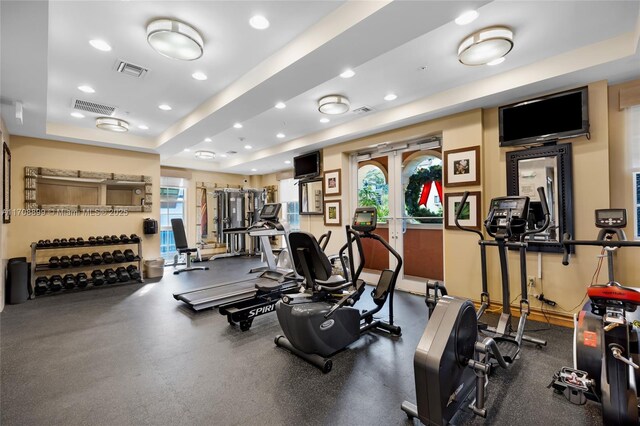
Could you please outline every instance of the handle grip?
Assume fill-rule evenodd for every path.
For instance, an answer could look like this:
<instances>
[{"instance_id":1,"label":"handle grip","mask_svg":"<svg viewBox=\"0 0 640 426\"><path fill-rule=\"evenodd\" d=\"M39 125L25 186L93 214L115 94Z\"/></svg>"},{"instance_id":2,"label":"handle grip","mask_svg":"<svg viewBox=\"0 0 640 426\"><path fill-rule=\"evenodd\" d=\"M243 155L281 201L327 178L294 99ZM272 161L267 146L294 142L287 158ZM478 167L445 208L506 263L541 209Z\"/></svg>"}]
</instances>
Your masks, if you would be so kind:
<instances>
[{"instance_id":1,"label":"handle grip","mask_svg":"<svg viewBox=\"0 0 640 426\"><path fill-rule=\"evenodd\" d=\"M566 266L569 265L570 259L570 245L565 243L565 241L567 241L571 240L571 237L569 233L564 233L563 238L563 249L564 253L563 255L562 264Z\"/></svg>"},{"instance_id":2,"label":"handle grip","mask_svg":"<svg viewBox=\"0 0 640 426\"><path fill-rule=\"evenodd\" d=\"M550 214L549 210L546 196L544 188L541 186L537 188L537 190L542 205L543 213L545 216Z\"/></svg>"}]
</instances>

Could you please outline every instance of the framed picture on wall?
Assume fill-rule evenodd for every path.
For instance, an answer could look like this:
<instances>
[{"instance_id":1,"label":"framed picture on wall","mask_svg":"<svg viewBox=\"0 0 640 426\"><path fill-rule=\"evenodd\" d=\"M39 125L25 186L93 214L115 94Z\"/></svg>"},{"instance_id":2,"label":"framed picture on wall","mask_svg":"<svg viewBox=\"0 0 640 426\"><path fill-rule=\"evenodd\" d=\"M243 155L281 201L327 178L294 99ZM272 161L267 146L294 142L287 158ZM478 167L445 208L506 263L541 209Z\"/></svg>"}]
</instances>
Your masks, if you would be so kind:
<instances>
[{"instance_id":1,"label":"framed picture on wall","mask_svg":"<svg viewBox=\"0 0 640 426\"><path fill-rule=\"evenodd\" d=\"M324 176L324 196L341 196L341 171L342 170L338 169L333 170L325 171Z\"/></svg>"},{"instance_id":2,"label":"framed picture on wall","mask_svg":"<svg viewBox=\"0 0 640 426\"><path fill-rule=\"evenodd\" d=\"M444 151L444 187L450 187L480 185L480 169L479 146L476 146L446 151Z\"/></svg>"},{"instance_id":3,"label":"framed picture on wall","mask_svg":"<svg viewBox=\"0 0 640 426\"><path fill-rule=\"evenodd\" d=\"M11 219L10 212L11 205L10 204L11 178L11 154L8 145L5 143L1 131L0 134L0 139L3 144L3 202L2 206L3 210L3 223L10 223Z\"/></svg>"},{"instance_id":4,"label":"framed picture on wall","mask_svg":"<svg viewBox=\"0 0 640 426\"><path fill-rule=\"evenodd\" d=\"M324 201L324 222L325 226L341 226L341 200L332 200L330 201Z\"/></svg>"},{"instance_id":5,"label":"framed picture on wall","mask_svg":"<svg viewBox=\"0 0 640 426\"><path fill-rule=\"evenodd\" d=\"M481 213L480 209L481 203L481 192L470 192L461 213L461 217L459 221L460 225L478 230L481 228ZM445 193L445 228L454 230L458 229L455 223L455 213L462 200L463 193Z\"/></svg>"}]
</instances>

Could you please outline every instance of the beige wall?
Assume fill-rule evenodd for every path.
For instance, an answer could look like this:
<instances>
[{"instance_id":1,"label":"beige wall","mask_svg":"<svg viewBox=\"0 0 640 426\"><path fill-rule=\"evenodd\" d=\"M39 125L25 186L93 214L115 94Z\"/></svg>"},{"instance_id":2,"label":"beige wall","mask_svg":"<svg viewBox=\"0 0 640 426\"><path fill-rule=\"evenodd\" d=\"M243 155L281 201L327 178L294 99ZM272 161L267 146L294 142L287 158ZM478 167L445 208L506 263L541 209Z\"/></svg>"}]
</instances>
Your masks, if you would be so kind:
<instances>
[{"instance_id":1,"label":"beige wall","mask_svg":"<svg viewBox=\"0 0 640 426\"><path fill-rule=\"evenodd\" d=\"M10 224L5 224L0 221L0 264L4 272L5 271L8 257L8 236ZM3 272L0 274L0 312L4 309L5 303L5 273ZM2 137L0 141L0 146L4 141L11 148L10 140L10 136L6 128L4 121L0 117L0 130L2 134Z\"/></svg>"},{"instance_id":2,"label":"beige wall","mask_svg":"<svg viewBox=\"0 0 640 426\"><path fill-rule=\"evenodd\" d=\"M159 234L143 236L142 218L151 217L159 220L159 203L160 159L158 155L32 138L12 136L12 207L19 209L24 207L24 167L28 166L148 175L152 177L153 191L153 205L152 212L140 213L130 213L126 216L53 216L37 217L13 216L9 229L9 245L6 257L30 256L30 243L42 239L65 238L81 236L85 239L92 235L130 234L135 233L143 237L143 254L145 258L154 258L159 256Z\"/></svg>"},{"instance_id":3,"label":"beige wall","mask_svg":"<svg viewBox=\"0 0 640 426\"><path fill-rule=\"evenodd\" d=\"M630 139L628 129L631 124L628 120L628 111L619 109L619 94L627 89L640 87L640 79L629 82L609 87L609 135L610 147L609 156L610 178L610 199L612 208L623 207L627 209L629 223L627 236L631 238L633 234L633 216L635 209L633 194L632 172L640 172L640 146L632 146L633 141ZM616 262L616 279L622 283L627 283L633 286L640 286L640 263L636 260L640 258L640 249L628 248L618 252ZM635 123L636 129L640 123Z\"/></svg>"}]
</instances>

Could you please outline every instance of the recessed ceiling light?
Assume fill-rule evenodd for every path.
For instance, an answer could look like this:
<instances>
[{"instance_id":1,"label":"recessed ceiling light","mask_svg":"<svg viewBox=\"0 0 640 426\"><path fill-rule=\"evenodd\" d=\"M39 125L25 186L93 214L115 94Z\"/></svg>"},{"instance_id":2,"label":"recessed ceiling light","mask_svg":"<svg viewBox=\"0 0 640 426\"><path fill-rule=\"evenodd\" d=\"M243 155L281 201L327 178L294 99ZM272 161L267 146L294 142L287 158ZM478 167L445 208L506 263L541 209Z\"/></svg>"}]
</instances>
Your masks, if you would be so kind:
<instances>
[{"instance_id":1,"label":"recessed ceiling light","mask_svg":"<svg viewBox=\"0 0 640 426\"><path fill-rule=\"evenodd\" d=\"M251 150L253 147L250 145L246 145L245 144L244 149Z\"/></svg>"},{"instance_id":2,"label":"recessed ceiling light","mask_svg":"<svg viewBox=\"0 0 640 426\"><path fill-rule=\"evenodd\" d=\"M330 122L330 119L329 119L325 117L321 118L319 121L322 123L326 123Z\"/></svg>"},{"instance_id":3,"label":"recessed ceiling light","mask_svg":"<svg viewBox=\"0 0 640 426\"><path fill-rule=\"evenodd\" d=\"M86 117L81 113L76 111L72 112L71 111L70 115L76 118L82 118Z\"/></svg>"},{"instance_id":4,"label":"recessed ceiling light","mask_svg":"<svg viewBox=\"0 0 640 426\"><path fill-rule=\"evenodd\" d=\"M492 66L498 65L504 62L506 58L505 57L501 57L499 58L494 60L487 63L487 65Z\"/></svg>"},{"instance_id":5,"label":"recessed ceiling light","mask_svg":"<svg viewBox=\"0 0 640 426\"><path fill-rule=\"evenodd\" d=\"M280 132L279 134L278 132L277 136L276 134L277 138L284 138L285 136L285 134Z\"/></svg>"},{"instance_id":6,"label":"recessed ceiling light","mask_svg":"<svg viewBox=\"0 0 640 426\"><path fill-rule=\"evenodd\" d=\"M318 108L321 113L326 114L333 115L342 114L348 111L350 107L349 101L346 97L339 95L329 95L322 98L318 101Z\"/></svg>"},{"instance_id":7,"label":"recessed ceiling light","mask_svg":"<svg viewBox=\"0 0 640 426\"><path fill-rule=\"evenodd\" d=\"M345 78L350 78L354 76L355 74L355 73L352 69L348 69L346 70L340 74L340 77Z\"/></svg>"},{"instance_id":8,"label":"recessed ceiling light","mask_svg":"<svg viewBox=\"0 0 640 426\"><path fill-rule=\"evenodd\" d=\"M282 102L279 102L275 104L275 108L280 109L284 109L286 106L286 104Z\"/></svg>"},{"instance_id":9,"label":"recessed ceiling light","mask_svg":"<svg viewBox=\"0 0 640 426\"><path fill-rule=\"evenodd\" d=\"M227 154L223 154L225 153L219 155L221 156L219 157L223 158L227 158Z\"/></svg>"},{"instance_id":10,"label":"recessed ceiling light","mask_svg":"<svg viewBox=\"0 0 640 426\"><path fill-rule=\"evenodd\" d=\"M166 104L161 104L157 107L160 109L164 111L168 111L172 110L172 107L170 105Z\"/></svg>"},{"instance_id":11,"label":"recessed ceiling light","mask_svg":"<svg viewBox=\"0 0 640 426\"><path fill-rule=\"evenodd\" d=\"M238 122L236 123L232 126L236 129L240 129L244 126L240 123Z\"/></svg>"},{"instance_id":12,"label":"recessed ceiling light","mask_svg":"<svg viewBox=\"0 0 640 426\"><path fill-rule=\"evenodd\" d=\"M89 41L92 47L101 51L111 51L111 47L106 41L99 39L94 39Z\"/></svg>"},{"instance_id":13,"label":"recessed ceiling light","mask_svg":"<svg viewBox=\"0 0 640 426\"><path fill-rule=\"evenodd\" d=\"M256 168L252 168L251 170L252 172L256 172L258 170Z\"/></svg>"},{"instance_id":14,"label":"recessed ceiling light","mask_svg":"<svg viewBox=\"0 0 640 426\"><path fill-rule=\"evenodd\" d=\"M250 18L249 22L252 27L256 29L261 30L268 28L270 25L269 21L264 16L260 15L254 15L254 16Z\"/></svg>"},{"instance_id":15,"label":"recessed ceiling light","mask_svg":"<svg viewBox=\"0 0 640 426\"><path fill-rule=\"evenodd\" d=\"M201 159L212 159L216 157L216 154L213 152L209 151L199 150L200 151L196 151L195 156L196 158Z\"/></svg>"},{"instance_id":16,"label":"recessed ceiling light","mask_svg":"<svg viewBox=\"0 0 640 426\"><path fill-rule=\"evenodd\" d=\"M466 25L474 21L474 20L478 18L479 14L476 10L468 10L470 11L466 11L461 14L455 19L455 23L459 25Z\"/></svg>"},{"instance_id":17,"label":"recessed ceiling light","mask_svg":"<svg viewBox=\"0 0 640 426\"><path fill-rule=\"evenodd\" d=\"M508 54L512 49L514 45L513 40L513 31L506 27L490 27L479 30L465 38L460 44L458 50L458 58L461 63L469 66L484 65Z\"/></svg>"},{"instance_id":18,"label":"recessed ceiling light","mask_svg":"<svg viewBox=\"0 0 640 426\"><path fill-rule=\"evenodd\" d=\"M149 128L148 126L144 125L139 125L138 128L144 130L148 130Z\"/></svg>"},{"instance_id":19,"label":"recessed ceiling light","mask_svg":"<svg viewBox=\"0 0 640 426\"><path fill-rule=\"evenodd\" d=\"M174 59L191 61L200 58L203 53L204 42L201 36L196 29L185 23L169 19L158 19L150 23L147 27L147 40L150 45L155 51L164 56Z\"/></svg>"},{"instance_id":20,"label":"recessed ceiling light","mask_svg":"<svg viewBox=\"0 0 640 426\"><path fill-rule=\"evenodd\" d=\"M116 118L108 117L100 117L96 119L96 127L100 129L105 130L116 132L121 132L119 133L127 132L129 127L129 123L125 121Z\"/></svg>"},{"instance_id":21,"label":"recessed ceiling light","mask_svg":"<svg viewBox=\"0 0 640 426\"><path fill-rule=\"evenodd\" d=\"M201 81L207 80L207 75L202 72L195 72L192 74L192 78Z\"/></svg>"},{"instance_id":22,"label":"recessed ceiling light","mask_svg":"<svg viewBox=\"0 0 640 426\"><path fill-rule=\"evenodd\" d=\"M384 95L384 100L388 101L392 101L396 99L397 99L397 95L392 93L390 93L385 96Z\"/></svg>"},{"instance_id":23,"label":"recessed ceiling light","mask_svg":"<svg viewBox=\"0 0 640 426\"><path fill-rule=\"evenodd\" d=\"M78 89L83 92L86 93L95 93L95 91L91 86L85 85L80 85L82 86L78 86Z\"/></svg>"},{"instance_id":24,"label":"recessed ceiling light","mask_svg":"<svg viewBox=\"0 0 640 426\"><path fill-rule=\"evenodd\" d=\"M289 160L285 160L284 163L287 164L291 164L291 161Z\"/></svg>"},{"instance_id":25,"label":"recessed ceiling light","mask_svg":"<svg viewBox=\"0 0 640 426\"><path fill-rule=\"evenodd\" d=\"M206 142L212 142L212 139L208 137L203 140Z\"/></svg>"},{"instance_id":26,"label":"recessed ceiling light","mask_svg":"<svg viewBox=\"0 0 640 426\"><path fill-rule=\"evenodd\" d=\"M189 152L192 151L188 148L185 148L184 151L185 152Z\"/></svg>"}]
</instances>

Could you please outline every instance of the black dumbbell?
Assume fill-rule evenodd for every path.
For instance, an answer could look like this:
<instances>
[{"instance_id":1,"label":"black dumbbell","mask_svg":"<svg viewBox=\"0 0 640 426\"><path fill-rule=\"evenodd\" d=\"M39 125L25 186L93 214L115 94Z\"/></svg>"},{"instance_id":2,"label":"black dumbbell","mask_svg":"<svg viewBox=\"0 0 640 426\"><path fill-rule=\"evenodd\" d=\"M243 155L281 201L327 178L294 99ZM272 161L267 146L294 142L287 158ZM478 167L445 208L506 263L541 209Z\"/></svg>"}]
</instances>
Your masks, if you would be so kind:
<instances>
[{"instance_id":1,"label":"black dumbbell","mask_svg":"<svg viewBox=\"0 0 640 426\"><path fill-rule=\"evenodd\" d=\"M72 237L68 239L68 244L71 246L75 246L77 242L76 238Z\"/></svg>"},{"instance_id":2,"label":"black dumbbell","mask_svg":"<svg viewBox=\"0 0 640 426\"><path fill-rule=\"evenodd\" d=\"M117 283L118 279L117 275L113 269L109 268L105 270L104 269L104 274L106 281L110 284Z\"/></svg>"},{"instance_id":3,"label":"black dumbbell","mask_svg":"<svg viewBox=\"0 0 640 426\"><path fill-rule=\"evenodd\" d=\"M138 280L141 278L140 273L138 269L135 265L130 265L128 266L127 267L127 271L132 280Z\"/></svg>"},{"instance_id":4,"label":"black dumbbell","mask_svg":"<svg viewBox=\"0 0 640 426\"><path fill-rule=\"evenodd\" d=\"M124 256L127 262L128 261L134 261L136 257L134 251L130 249L126 249L124 252Z\"/></svg>"},{"instance_id":5,"label":"black dumbbell","mask_svg":"<svg viewBox=\"0 0 640 426\"><path fill-rule=\"evenodd\" d=\"M53 239L51 243L51 246L56 247L60 246L60 239L56 239L58 238L54 239Z\"/></svg>"},{"instance_id":6,"label":"black dumbbell","mask_svg":"<svg viewBox=\"0 0 640 426\"><path fill-rule=\"evenodd\" d=\"M57 257L59 256L51 256L49 259L49 267L52 268L56 268L60 267L60 259Z\"/></svg>"},{"instance_id":7,"label":"black dumbbell","mask_svg":"<svg viewBox=\"0 0 640 426\"><path fill-rule=\"evenodd\" d=\"M36 278L35 285L35 289L34 289L36 296L43 295L47 292L48 288L48 280L45 276L41 276Z\"/></svg>"},{"instance_id":8,"label":"black dumbbell","mask_svg":"<svg viewBox=\"0 0 640 426\"><path fill-rule=\"evenodd\" d=\"M69 246L69 243L67 239L65 238L61 238L59 244L62 248L63 247Z\"/></svg>"},{"instance_id":9,"label":"black dumbbell","mask_svg":"<svg viewBox=\"0 0 640 426\"><path fill-rule=\"evenodd\" d=\"M85 253L81 255L81 260L83 265L90 265L92 262L92 258L90 254L89 253Z\"/></svg>"},{"instance_id":10,"label":"black dumbbell","mask_svg":"<svg viewBox=\"0 0 640 426\"><path fill-rule=\"evenodd\" d=\"M121 242L119 237L115 235L111 235L110 239L112 244L120 244L120 242Z\"/></svg>"},{"instance_id":11,"label":"black dumbbell","mask_svg":"<svg viewBox=\"0 0 640 426\"><path fill-rule=\"evenodd\" d=\"M62 288L62 277L59 275L54 275L50 277L49 282L49 289L54 292L60 291Z\"/></svg>"},{"instance_id":12,"label":"black dumbbell","mask_svg":"<svg viewBox=\"0 0 640 426\"><path fill-rule=\"evenodd\" d=\"M91 275L92 277L92 281L94 286L100 286L104 284L105 282L105 277L102 271L100 270L94 270Z\"/></svg>"},{"instance_id":13,"label":"black dumbbell","mask_svg":"<svg viewBox=\"0 0 640 426\"><path fill-rule=\"evenodd\" d=\"M50 240L49 239L45 239L47 240L44 240L44 247L50 247L52 244Z\"/></svg>"},{"instance_id":14,"label":"black dumbbell","mask_svg":"<svg viewBox=\"0 0 640 426\"><path fill-rule=\"evenodd\" d=\"M129 243L130 239L126 234L121 234L119 238L121 243Z\"/></svg>"},{"instance_id":15,"label":"black dumbbell","mask_svg":"<svg viewBox=\"0 0 640 426\"><path fill-rule=\"evenodd\" d=\"M45 243L44 240L39 240L36 245L38 248L42 248L45 247Z\"/></svg>"},{"instance_id":16,"label":"black dumbbell","mask_svg":"<svg viewBox=\"0 0 640 426\"><path fill-rule=\"evenodd\" d=\"M67 290L72 289L75 287L76 283L75 278L73 274L66 274L63 279L63 285Z\"/></svg>"},{"instance_id":17,"label":"black dumbbell","mask_svg":"<svg viewBox=\"0 0 640 426\"><path fill-rule=\"evenodd\" d=\"M131 234L130 236L130 240L135 243L141 242L140 241L140 237L135 234Z\"/></svg>"},{"instance_id":18,"label":"black dumbbell","mask_svg":"<svg viewBox=\"0 0 640 426\"><path fill-rule=\"evenodd\" d=\"M101 255L97 252L94 252L91 256L92 262L94 265L98 265L102 263L103 260Z\"/></svg>"},{"instance_id":19,"label":"black dumbbell","mask_svg":"<svg viewBox=\"0 0 640 426\"><path fill-rule=\"evenodd\" d=\"M62 256L61 255L59 262L60 267L65 268L69 267L71 263L70 257L66 255Z\"/></svg>"},{"instance_id":20,"label":"black dumbbell","mask_svg":"<svg viewBox=\"0 0 640 426\"><path fill-rule=\"evenodd\" d=\"M72 255L70 259L71 265L75 267L79 266L83 263L80 255L75 254L73 255Z\"/></svg>"},{"instance_id":21,"label":"black dumbbell","mask_svg":"<svg viewBox=\"0 0 640 426\"><path fill-rule=\"evenodd\" d=\"M85 242L83 238L81 237L77 237L76 240L76 245L81 246L85 245Z\"/></svg>"},{"instance_id":22,"label":"black dumbbell","mask_svg":"<svg viewBox=\"0 0 640 426\"><path fill-rule=\"evenodd\" d=\"M122 267L118 267L116 270L116 274L119 281L121 282L125 282L130 280L131 278L126 268Z\"/></svg>"},{"instance_id":23,"label":"black dumbbell","mask_svg":"<svg viewBox=\"0 0 640 426\"><path fill-rule=\"evenodd\" d=\"M109 252L105 251L104 253L103 251L102 258L104 263L109 264L113 263L114 261L113 255Z\"/></svg>"},{"instance_id":24,"label":"black dumbbell","mask_svg":"<svg viewBox=\"0 0 640 426\"><path fill-rule=\"evenodd\" d=\"M81 272L77 274L76 275L75 279L76 281L76 285L80 288L85 288L88 284L88 279L86 273L82 272Z\"/></svg>"},{"instance_id":25,"label":"black dumbbell","mask_svg":"<svg viewBox=\"0 0 640 426\"><path fill-rule=\"evenodd\" d=\"M88 239L89 244L92 245L96 245L97 243L96 237L92 236L91 235Z\"/></svg>"},{"instance_id":26,"label":"black dumbbell","mask_svg":"<svg viewBox=\"0 0 640 426\"><path fill-rule=\"evenodd\" d=\"M104 238L100 236L96 237L96 243L97 245L101 245L105 244Z\"/></svg>"},{"instance_id":27,"label":"black dumbbell","mask_svg":"<svg viewBox=\"0 0 640 426\"><path fill-rule=\"evenodd\" d=\"M103 238L104 244L112 244L111 236L107 235L104 235Z\"/></svg>"},{"instance_id":28,"label":"black dumbbell","mask_svg":"<svg viewBox=\"0 0 640 426\"><path fill-rule=\"evenodd\" d=\"M113 260L117 263L121 263L125 261L127 259L121 250L114 250L112 254L113 258Z\"/></svg>"}]
</instances>

